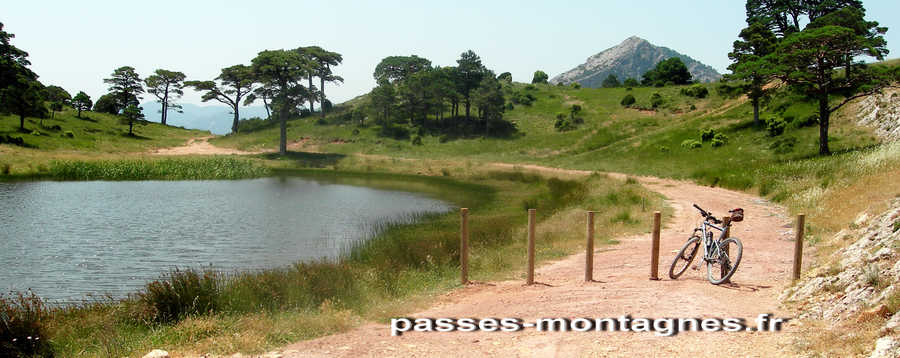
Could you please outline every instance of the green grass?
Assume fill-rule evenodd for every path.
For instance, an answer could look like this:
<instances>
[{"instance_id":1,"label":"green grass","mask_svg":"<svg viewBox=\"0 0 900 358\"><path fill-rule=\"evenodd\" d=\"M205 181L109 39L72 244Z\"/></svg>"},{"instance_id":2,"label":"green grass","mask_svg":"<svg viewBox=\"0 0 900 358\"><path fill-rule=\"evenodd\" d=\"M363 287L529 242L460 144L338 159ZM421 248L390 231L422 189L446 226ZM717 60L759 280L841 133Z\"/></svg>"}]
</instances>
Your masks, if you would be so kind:
<instances>
[{"instance_id":1,"label":"green grass","mask_svg":"<svg viewBox=\"0 0 900 358\"><path fill-rule=\"evenodd\" d=\"M240 159L229 157L214 156L212 157L174 158L151 158L127 160L73 161L68 160L52 161L43 177L59 180L195 180L238 179L260 177L270 175L270 169L247 159Z\"/></svg>"}]
</instances>

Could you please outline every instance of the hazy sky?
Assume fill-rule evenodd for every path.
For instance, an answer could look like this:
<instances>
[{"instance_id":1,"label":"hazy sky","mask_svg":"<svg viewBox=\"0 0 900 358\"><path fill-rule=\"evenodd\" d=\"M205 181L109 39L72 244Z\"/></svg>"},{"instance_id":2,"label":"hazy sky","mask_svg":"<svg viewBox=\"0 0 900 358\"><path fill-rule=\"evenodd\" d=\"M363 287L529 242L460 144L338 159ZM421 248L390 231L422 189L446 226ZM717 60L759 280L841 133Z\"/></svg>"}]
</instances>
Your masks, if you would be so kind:
<instances>
[{"instance_id":1,"label":"hazy sky","mask_svg":"<svg viewBox=\"0 0 900 358\"><path fill-rule=\"evenodd\" d=\"M515 81L529 81L536 68L549 73L551 77L584 62L586 58L635 34L657 45L669 47L724 72L729 63L727 53L741 28L745 25L744 1L727 0L679 1L423 1L167 1L32 1L5 1L0 18L7 32L16 34L13 44L29 52L33 68L43 83L60 85L73 94L82 89L95 99L107 91L103 79L119 66L133 65L143 78L158 68L182 71L191 79L203 80L215 78L221 68L236 64L247 64L261 50L316 45L343 54L344 63L333 71L345 78L345 84L326 86L326 93L336 104L369 91L375 84L371 74L376 64L385 56L414 54L430 59L436 65L454 65L459 54L470 48L480 55L485 65L498 73L510 71ZM900 2L893 0L864 0L869 18L891 28L886 37L891 59L900 56ZM183 102L200 103L200 95L188 90Z\"/></svg>"}]
</instances>

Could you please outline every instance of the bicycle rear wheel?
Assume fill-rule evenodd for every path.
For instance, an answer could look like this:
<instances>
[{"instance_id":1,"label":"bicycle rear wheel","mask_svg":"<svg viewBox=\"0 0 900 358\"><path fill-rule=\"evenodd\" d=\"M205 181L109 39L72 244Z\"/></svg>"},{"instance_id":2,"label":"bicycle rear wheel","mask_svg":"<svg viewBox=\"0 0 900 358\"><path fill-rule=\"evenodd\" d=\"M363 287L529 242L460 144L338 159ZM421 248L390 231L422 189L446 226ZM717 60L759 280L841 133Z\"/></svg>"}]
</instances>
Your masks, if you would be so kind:
<instances>
[{"instance_id":1,"label":"bicycle rear wheel","mask_svg":"<svg viewBox=\"0 0 900 358\"><path fill-rule=\"evenodd\" d=\"M742 256L742 242L737 238L731 237L724 240L719 243L719 254L715 261L707 261L707 266L708 280L713 284L717 285L728 281L736 271L741 260Z\"/></svg>"},{"instance_id":2,"label":"bicycle rear wheel","mask_svg":"<svg viewBox=\"0 0 900 358\"><path fill-rule=\"evenodd\" d=\"M674 259L670 267L669 273L669 277L674 280L684 273L691 263L698 251L701 239L699 236L692 236L683 246Z\"/></svg>"}]
</instances>

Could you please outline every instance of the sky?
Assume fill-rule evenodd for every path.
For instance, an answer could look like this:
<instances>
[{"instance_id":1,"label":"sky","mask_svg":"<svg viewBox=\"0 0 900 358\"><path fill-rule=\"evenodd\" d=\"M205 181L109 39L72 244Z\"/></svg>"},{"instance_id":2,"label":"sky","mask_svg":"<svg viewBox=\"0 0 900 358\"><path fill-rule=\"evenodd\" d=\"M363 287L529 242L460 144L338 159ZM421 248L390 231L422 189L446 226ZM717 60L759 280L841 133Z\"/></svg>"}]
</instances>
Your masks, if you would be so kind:
<instances>
[{"instance_id":1,"label":"sky","mask_svg":"<svg viewBox=\"0 0 900 358\"><path fill-rule=\"evenodd\" d=\"M479 55L485 65L497 73L511 72L515 81L529 82L535 70L541 69L552 77L584 62L586 58L635 35L690 56L724 73L729 63L727 54L745 22L744 1L730 0L664 1L562 1L427 1L300 1L164 1L37 1L7 1L0 16L5 31L15 34L12 44L28 52L32 67L44 84L57 84L73 94L83 90L95 100L108 91L103 81L118 66L133 66L143 78L159 68L184 72L189 80L209 80L217 76L221 68L237 64L248 64L259 51L315 45L343 54L344 63L332 70L346 80L342 85L326 85L326 95L336 104L366 93L376 85L371 73L382 58L394 55L416 55L430 59L434 65L453 66L461 53L470 49ZM893 0L864 0L868 18L890 28L886 36L890 58L900 57L900 2ZM200 94L187 89L182 102L200 104Z\"/></svg>"}]
</instances>

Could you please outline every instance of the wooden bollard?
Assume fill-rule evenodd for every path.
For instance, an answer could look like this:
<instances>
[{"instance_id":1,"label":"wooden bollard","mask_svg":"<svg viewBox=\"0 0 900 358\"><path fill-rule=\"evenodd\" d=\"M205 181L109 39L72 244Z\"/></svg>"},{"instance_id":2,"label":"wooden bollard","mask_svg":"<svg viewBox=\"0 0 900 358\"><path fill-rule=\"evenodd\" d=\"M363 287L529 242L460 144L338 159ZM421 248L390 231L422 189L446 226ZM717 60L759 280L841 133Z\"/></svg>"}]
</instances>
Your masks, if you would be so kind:
<instances>
[{"instance_id":1,"label":"wooden bollard","mask_svg":"<svg viewBox=\"0 0 900 358\"><path fill-rule=\"evenodd\" d=\"M729 236L730 238L730 229L729 225L731 220L731 216L728 216L723 218L723 227L725 227L726 228L723 236L723 240L728 238ZM725 245L724 247L724 251L727 256L730 256L730 250L729 246ZM721 274L720 278L725 276L728 273L724 271L719 270L721 271L720 276ZM730 277L729 280L724 281L723 283L730 283Z\"/></svg>"},{"instance_id":2,"label":"wooden bollard","mask_svg":"<svg viewBox=\"0 0 900 358\"><path fill-rule=\"evenodd\" d=\"M468 283L468 208L460 208L461 221L460 242L460 254L461 276L461 284L464 285Z\"/></svg>"},{"instance_id":3,"label":"wooden bollard","mask_svg":"<svg viewBox=\"0 0 900 358\"><path fill-rule=\"evenodd\" d=\"M655 211L653 215L652 241L651 254L651 263L650 280L659 280L658 274L659 256L660 234L661 215L660 211Z\"/></svg>"},{"instance_id":4,"label":"wooden bollard","mask_svg":"<svg viewBox=\"0 0 900 358\"><path fill-rule=\"evenodd\" d=\"M528 235L527 258L527 275L526 284L531 286L534 282L534 271L535 249L535 209L528 209Z\"/></svg>"},{"instance_id":5,"label":"wooden bollard","mask_svg":"<svg viewBox=\"0 0 900 358\"><path fill-rule=\"evenodd\" d=\"M798 214L797 219L795 233L796 233L795 240L794 257L792 279L797 281L800 277L802 264L802 257L803 243L805 227L805 214Z\"/></svg>"},{"instance_id":6,"label":"wooden bollard","mask_svg":"<svg viewBox=\"0 0 900 358\"><path fill-rule=\"evenodd\" d=\"M585 268L585 282L592 282L593 280L592 274L593 268L594 240L594 219L595 211L588 211L587 214L586 235L587 237L586 249Z\"/></svg>"}]
</instances>

